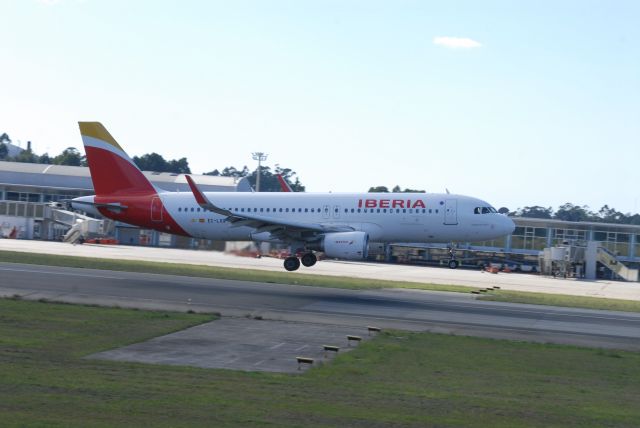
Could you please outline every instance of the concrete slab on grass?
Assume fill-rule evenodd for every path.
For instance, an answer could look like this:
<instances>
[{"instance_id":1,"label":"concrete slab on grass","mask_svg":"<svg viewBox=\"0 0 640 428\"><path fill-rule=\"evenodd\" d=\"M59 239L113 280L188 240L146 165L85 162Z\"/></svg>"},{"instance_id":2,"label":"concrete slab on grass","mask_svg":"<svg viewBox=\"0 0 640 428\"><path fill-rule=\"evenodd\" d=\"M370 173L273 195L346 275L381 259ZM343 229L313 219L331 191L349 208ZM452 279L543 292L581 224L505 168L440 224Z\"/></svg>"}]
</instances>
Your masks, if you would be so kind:
<instances>
[{"instance_id":1,"label":"concrete slab on grass","mask_svg":"<svg viewBox=\"0 0 640 428\"><path fill-rule=\"evenodd\" d=\"M92 355L89 358L134 362L242 370L293 373L299 372L299 367L296 357L314 358L314 366L325 363L335 357L336 352L325 352L323 346L331 345L340 347L338 354L356 348L358 342L352 341L350 347L347 339L347 335L356 335L365 340L369 338L367 327L359 328L318 324L239 318L224 318L219 320L129 346ZM302 371L310 366L306 365L301 365Z\"/></svg>"}]
</instances>

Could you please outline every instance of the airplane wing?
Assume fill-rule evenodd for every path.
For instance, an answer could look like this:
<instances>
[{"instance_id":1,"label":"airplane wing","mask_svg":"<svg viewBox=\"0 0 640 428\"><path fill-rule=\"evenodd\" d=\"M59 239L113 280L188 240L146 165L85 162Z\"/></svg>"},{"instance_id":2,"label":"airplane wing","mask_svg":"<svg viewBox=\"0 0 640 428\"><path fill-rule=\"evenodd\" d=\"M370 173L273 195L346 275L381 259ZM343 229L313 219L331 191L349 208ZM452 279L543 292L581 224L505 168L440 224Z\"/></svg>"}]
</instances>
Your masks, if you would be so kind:
<instances>
[{"instance_id":1,"label":"airplane wing","mask_svg":"<svg viewBox=\"0 0 640 428\"><path fill-rule=\"evenodd\" d=\"M184 175L199 206L205 209L226 217L231 224L236 227L245 226L256 229L256 233L269 232L275 239L300 239L311 238L323 233L354 231L352 227L341 225L328 225L324 224L286 220L249 213L243 213L233 212L219 207L210 201L208 197L201 191L189 175Z\"/></svg>"}]
</instances>

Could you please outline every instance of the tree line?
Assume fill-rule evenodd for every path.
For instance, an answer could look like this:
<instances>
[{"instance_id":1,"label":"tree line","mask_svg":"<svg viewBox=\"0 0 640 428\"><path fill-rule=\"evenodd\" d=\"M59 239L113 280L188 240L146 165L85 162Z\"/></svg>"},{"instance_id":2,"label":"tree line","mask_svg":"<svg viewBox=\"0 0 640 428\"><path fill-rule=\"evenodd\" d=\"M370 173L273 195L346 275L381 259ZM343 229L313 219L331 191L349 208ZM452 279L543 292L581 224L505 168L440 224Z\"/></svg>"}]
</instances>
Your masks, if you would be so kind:
<instances>
[{"instance_id":1,"label":"tree line","mask_svg":"<svg viewBox=\"0 0 640 428\"><path fill-rule=\"evenodd\" d=\"M511 211L507 208L502 208L498 211L513 217L521 217L562 220L575 222L586 221L607 223L640 225L640 214L623 213L606 205L596 212L591 211L589 207L565 203L554 211L552 207L528 206ZM0 161L79 166L87 166L86 157L77 149L73 147L68 147L61 153L52 157L47 154L38 155L32 151L29 144L27 149L15 156L9 156L6 143L12 143L11 138L3 132L0 136ZM156 152L139 156L134 156L133 160L141 170L182 174L191 174L187 158L183 158L175 160L166 160ZM261 192L279 192L281 188L276 176L279 174L287 180L293 191L300 192L305 190L295 171L289 168L283 168L276 164L274 171L268 166L261 166ZM252 171L245 165L241 170L232 166L226 167L221 170L215 169L203 175L246 178L254 189L256 184L257 170ZM368 193L425 193L425 190L418 190L407 188L403 189L397 185L390 190L385 186L370 187Z\"/></svg>"},{"instance_id":2,"label":"tree line","mask_svg":"<svg viewBox=\"0 0 640 428\"><path fill-rule=\"evenodd\" d=\"M59 154L53 157L46 153L39 155L32 151L30 142L28 142L28 148L23 150L18 154L14 156L9 156L9 152L7 144L13 142L7 134L3 132L0 136L0 161L46 164L78 166L86 166L86 160L85 156L81 154L79 150L73 147L69 147Z\"/></svg>"},{"instance_id":3,"label":"tree line","mask_svg":"<svg viewBox=\"0 0 640 428\"><path fill-rule=\"evenodd\" d=\"M260 189L261 192L277 192L282 191L280 184L277 178L278 173L287 181L294 192L304 192L306 187L302 184L297 176L296 172L289 168L283 168L276 164L273 172L269 166L261 166ZM205 175L233 177L238 178L246 178L254 189L255 188L257 177L257 169L251 172L246 165L242 169L238 169L232 166L226 167L221 171L217 169L203 174Z\"/></svg>"},{"instance_id":4,"label":"tree line","mask_svg":"<svg viewBox=\"0 0 640 428\"><path fill-rule=\"evenodd\" d=\"M526 206L515 211L511 212L506 208L502 208L498 211L509 214L509 216L560 220L578 222L584 222L586 221L607 223L640 225L640 214L624 213L605 205L596 212L591 211L589 207L585 205L581 206L570 203L565 203L559 207L554 211L552 207L530 206Z\"/></svg>"},{"instance_id":5,"label":"tree line","mask_svg":"<svg viewBox=\"0 0 640 428\"><path fill-rule=\"evenodd\" d=\"M81 153L77 148L69 147L57 156L51 156L47 154L39 155L33 152L28 142L28 148L21 151L18 155L9 156L7 143L13 142L7 133L1 133L0 138L0 161L46 164L77 166L87 166L86 156ZM186 157L170 160L165 160L162 155L154 152L140 156L134 156L132 160L143 171L165 172L179 174L192 174ZM276 175L279 174L287 180L293 191L300 192L304 191L305 187L300 181L295 171L289 168L283 168L277 165L273 171L267 166L261 166L261 192L277 192L282 190ZM257 171L250 171L246 165L241 170L229 165L220 171L216 169L203 175L222 176L244 178L255 188Z\"/></svg>"}]
</instances>

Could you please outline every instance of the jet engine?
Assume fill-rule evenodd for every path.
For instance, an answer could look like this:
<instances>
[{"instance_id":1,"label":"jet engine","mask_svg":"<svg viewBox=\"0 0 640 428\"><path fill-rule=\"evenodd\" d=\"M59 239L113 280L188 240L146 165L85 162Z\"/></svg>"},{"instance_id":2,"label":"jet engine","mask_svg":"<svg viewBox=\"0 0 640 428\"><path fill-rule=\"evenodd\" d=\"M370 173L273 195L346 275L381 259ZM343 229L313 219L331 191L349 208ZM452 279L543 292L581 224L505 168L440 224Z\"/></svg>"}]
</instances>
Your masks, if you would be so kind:
<instances>
[{"instance_id":1,"label":"jet engine","mask_svg":"<svg viewBox=\"0 0 640 428\"><path fill-rule=\"evenodd\" d=\"M351 260L361 260L366 258L368 254L368 246L369 238L367 232L343 232L329 233L325 234L320 244L320 250L324 252L327 257Z\"/></svg>"}]
</instances>

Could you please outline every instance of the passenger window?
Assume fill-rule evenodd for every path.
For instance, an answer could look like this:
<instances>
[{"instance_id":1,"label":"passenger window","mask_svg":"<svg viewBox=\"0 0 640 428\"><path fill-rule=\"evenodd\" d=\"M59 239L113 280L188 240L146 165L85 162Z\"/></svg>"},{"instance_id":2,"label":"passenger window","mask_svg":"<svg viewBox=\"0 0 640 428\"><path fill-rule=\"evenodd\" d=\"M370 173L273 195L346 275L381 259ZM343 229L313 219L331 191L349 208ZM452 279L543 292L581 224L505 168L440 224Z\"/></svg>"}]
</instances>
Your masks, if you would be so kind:
<instances>
[{"instance_id":1,"label":"passenger window","mask_svg":"<svg viewBox=\"0 0 640 428\"><path fill-rule=\"evenodd\" d=\"M260 208L260 212L263 212L264 210L264 208Z\"/></svg>"},{"instance_id":2,"label":"passenger window","mask_svg":"<svg viewBox=\"0 0 640 428\"><path fill-rule=\"evenodd\" d=\"M308 208L305 208L304 211L306 214L308 212Z\"/></svg>"},{"instance_id":3,"label":"passenger window","mask_svg":"<svg viewBox=\"0 0 640 428\"><path fill-rule=\"evenodd\" d=\"M361 209L359 207L357 210L358 213L361 213Z\"/></svg>"},{"instance_id":4,"label":"passenger window","mask_svg":"<svg viewBox=\"0 0 640 428\"><path fill-rule=\"evenodd\" d=\"M406 209L403 209L402 212L405 213L406 213Z\"/></svg>"},{"instance_id":5,"label":"passenger window","mask_svg":"<svg viewBox=\"0 0 640 428\"><path fill-rule=\"evenodd\" d=\"M192 212L194 212L194 208L192 206L190 210Z\"/></svg>"},{"instance_id":6,"label":"passenger window","mask_svg":"<svg viewBox=\"0 0 640 428\"><path fill-rule=\"evenodd\" d=\"M351 213L354 213L355 209L352 208L351 211Z\"/></svg>"}]
</instances>

